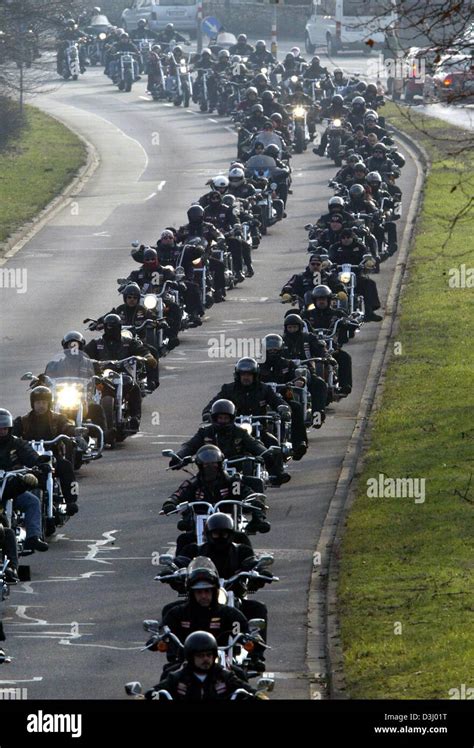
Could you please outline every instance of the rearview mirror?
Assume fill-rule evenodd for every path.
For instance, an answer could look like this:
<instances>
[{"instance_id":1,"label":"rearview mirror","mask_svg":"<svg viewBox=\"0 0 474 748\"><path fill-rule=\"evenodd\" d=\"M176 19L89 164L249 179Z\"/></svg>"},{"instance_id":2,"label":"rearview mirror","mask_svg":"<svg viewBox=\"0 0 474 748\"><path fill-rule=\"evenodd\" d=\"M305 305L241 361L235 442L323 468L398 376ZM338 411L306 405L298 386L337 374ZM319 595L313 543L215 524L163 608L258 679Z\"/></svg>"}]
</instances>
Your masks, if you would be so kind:
<instances>
[{"instance_id":1,"label":"rearview mirror","mask_svg":"<svg viewBox=\"0 0 474 748\"><path fill-rule=\"evenodd\" d=\"M257 691L266 691L271 692L274 688L274 679L269 676L262 676L257 682Z\"/></svg>"},{"instance_id":2,"label":"rearview mirror","mask_svg":"<svg viewBox=\"0 0 474 748\"><path fill-rule=\"evenodd\" d=\"M125 685L125 690L127 694L127 695L132 696L140 695L142 692L142 687L140 682L136 681L132 682L130 682L126 684Z\"/></svg>"},{"instance_id":3,"label":"rearview mirror","mask_svg":"<svg viewBox=\"0 0 474 748\"><path fill-rule=\"evenodd\" d=\"M250 619L248 623L249 623L249 626L250 630L262 630L265 626L265 620L261 618L257 618L253 619Z\"/></svg>"},{"instance_id":4,"label":"rearview mirror","mask_svg":"<svg viewBox=\"0 0 474 748\"><path fill-rule=\"evenodd\" d=\"M268 554L269 555L264 555L262 556L258 559L257 568L263 568L271 566L274 562L274 558L273 556Z\"/></svg>"},{"instance_id":5,"label":"rearview mirror","mask_svg":"<svg viewBox=\"0 0 474 748\"><path fill-rule=\"evenodd\" d=\"M159 560L160 564L167 566L173 565L174 561L174 557L170 554L163 554L159 556Z\"/></svg>"},{"instance_id":6,"label":"rearview mirror","mask_svg":"<svg viewBox=\"0 0 474 748\"><path fill-rule=\"evenodd\" d=\"M21 376L21 380L24 381L32 380L34 376L32 372L26 372Z\"/></svg>"}]
</instances>

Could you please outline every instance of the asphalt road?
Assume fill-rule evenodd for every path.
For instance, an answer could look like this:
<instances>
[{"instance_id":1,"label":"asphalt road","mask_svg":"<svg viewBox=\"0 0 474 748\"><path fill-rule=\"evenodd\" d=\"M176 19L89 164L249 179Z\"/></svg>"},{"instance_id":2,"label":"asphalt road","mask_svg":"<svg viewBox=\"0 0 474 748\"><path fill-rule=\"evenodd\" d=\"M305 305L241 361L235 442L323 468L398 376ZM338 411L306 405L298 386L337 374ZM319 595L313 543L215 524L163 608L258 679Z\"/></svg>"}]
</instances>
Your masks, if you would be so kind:
<instances>
[{"instance_id":1,"label":"asphalt road","mask_svg":"<svg viewBox=\"0 0 474 748\"><path fill-rule=\"evenodd\" d=\"M255 254L256 276L229 294L226 303L212 307L203 327L183 333L181 345L162 362L161 387L144 401L142 432L80 471L80 513L58 533L47 554L35 554L31 561L32 581L13 589L4 616L8 650L15 660L0 672L0 684L27 687L29 698L123 698L123 683L136 678L147 686L158 681L163 655L138 652L146 637L140 624L144 618L158 618L162 606L175 595L154 580L153 553L169 551L177 535L174 519L157 516L162 502L179 481L181 473L168 473L160 449L177 446L199 426L201 408L225 381L231 381L235 358L209 358L209 346L215 336L250 346L267 332L281 331L284 312L277 295L289 276L307 265L304 224L320 215L333 192L326 186L336 169L329 161L316 158L310 151L293 159L294 179L287 219L271 229ZM146 100L143 80L128 94L120 94L99 69L90 71L78 82L69 82L37 98L36 104L72 125L96 146L102 163L80 195L44 227L7 265L27 270L27 293L2 288L2 402L16 415L28 411L27 387L19 378L25 370L39 371L60 349L61 336L69 329L82 329L82 319L106 312L118 301L115 280L137 267L128 254L133 238L153 243L164 226L185 224L185 212L191 201L204 193L207 178L225 170L235 151L236 137L228 121ZM311 433L307 457L291 466L292 482L268 493L272 533L256 536L255 547L275 554L274 571L282 580L257 596L270 607L268 670L276 674L275 698L309 698L306 658L307 596L313 553L352 429L379 328L372 322L351 344L355 386L351 396L330 410L323 430ZM400 182L408 203L416 174L409 156ZM396 258L390 260L376 279L384 299Z\"/></svg>"}]
</instances>

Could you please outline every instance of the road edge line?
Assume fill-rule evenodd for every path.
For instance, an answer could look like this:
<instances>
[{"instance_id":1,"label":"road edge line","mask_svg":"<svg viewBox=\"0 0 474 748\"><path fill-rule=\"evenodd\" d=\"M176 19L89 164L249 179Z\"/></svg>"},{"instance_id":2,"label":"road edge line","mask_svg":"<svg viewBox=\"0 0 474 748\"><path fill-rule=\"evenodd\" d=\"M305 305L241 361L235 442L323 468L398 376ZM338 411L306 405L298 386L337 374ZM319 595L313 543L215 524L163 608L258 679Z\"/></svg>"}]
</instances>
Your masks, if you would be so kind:
<instances>
[{"instance_id":1,"label":"road edge line","mask_svg":"<svg viewBox=\"0 0 474 748\"><path fill-rule=\"evenodd\" d=\"M345 520L355 498L355 490L352 484L361 456L368 424L373 407L382 390L381 386L390 357L389 345L398 324L398 308L401 290L406 279L409 252L423 200L425 178L430 166L430 159L425 149L405 133L390 125L392 130L410 153L417 170L414 193L418 196L410 204L405 228L386 303L386 313L383 320L372 359L352 434L348 444L334 492L314 552L308 599L306 659L310 688L310 699L348 699L344 677L342 649L337 611L337 590L339 574L339 554Z\"/></svg>"}]
</instances>

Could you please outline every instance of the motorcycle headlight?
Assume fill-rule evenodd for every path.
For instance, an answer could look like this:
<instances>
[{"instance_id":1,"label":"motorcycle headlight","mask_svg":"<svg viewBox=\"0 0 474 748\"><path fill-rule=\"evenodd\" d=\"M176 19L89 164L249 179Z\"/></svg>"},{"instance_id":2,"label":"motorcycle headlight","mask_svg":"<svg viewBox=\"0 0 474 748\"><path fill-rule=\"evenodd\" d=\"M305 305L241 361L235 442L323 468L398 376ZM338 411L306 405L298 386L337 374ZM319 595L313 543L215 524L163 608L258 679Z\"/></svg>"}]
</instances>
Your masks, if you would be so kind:
<instances>
[{"instance_id":1,"label":"motorcycle headlight","mask_svg":"<svg viewBox=\"0 0 474 748\"><path fill-rule=\"evenodd\" d=\"M98 40L102 40L101 41L106 39L106 34L102 32L103 33L100 33L98 38L100 39Z\"/></svg>"},{"instance_id":2,"label":"motorcycle headlight","mask_svg":"<svg viewBox=\"0 0 474 748\"><path fill-rule=\"evenodd\" d=\"M339 276L339 280L343 283L346 284L350 283L351 277L351 273L347 272L340 272L338 278Z\"/></svg>"},{"instance_id":3,"label":"motorcycle headlight","mask_svg":"<svg viewBox=\"0 0 474 748\"><path fill-rule=\"evenodd\" d=\"M340 119L334 119L333 121L333 125L336 127L340 127L342 123Z\"/></svg>"},{"instance_id":4,"label":"motorcycle headlight","mask_svg":"<svg viewBox=\"0 0 474 748\"><path fill-rule=\"evenodd\" d=\"M304 107L300 106L296 106L293 111L295 117L303 117L305 113L305 111Z\"/></svg>"},{"instance_id":5,"label":"motorcycle headlight","mask_svg":"<svg viewBox=\"0 0 474 748\"><path fill-rule=\"evenodd\" d=\"M81 400L81 390L76 384L69 384L61 387L57 392L57 404L61 409L70 410L79 407Z\"/></svg>"},{"instance_id":6,"label":"motorcycle headlight","mask_svg":"<svg viewBox=\"0 0 474 748\"><path fill-rule=\"evenodd\" d=\"M186 65L185 67L184 65L180 67L180 71L183 75L184 74L187 72Z\"/></svg>"},{"instance_id":7,"label":"motorcycle headlight","mask_svg":"<svg viewBox=\"0 0 474 748\"><path fill-rule=\"evenodd\" d=\"M277 190L278 186L277 183L273 182L272 182L270 186L273 191Z\"/></svg>"},{"instance_id":8,"label":"motorcycle headlight","mask_svg":"<svg viewBox=\"0 0 474 748\"><path fill-rule=\"evenodd\" d=\"M148 294L146 295L145 295L143 303L146 309L150 310L156 308L157 304L157 300L154 294Z\"/></svg>"},{"instance_id":9,"label":"motorcycle headlight","mask_svg":"<svg viewBox=\"0 0 474 748\"><path fill-rule=\"evenodd\" d=\"M269 70L265 67L264 67L259 71L263 74L266 74L268 71Z\"/></svg>"},{"instance_id":10,"label":"motorcycle headlight","mask_svg":"<svg viewBox=\"0 0 474 748\"><path fill-rule=\"evenodd\" d=\"M298 82L298 76L291 76L291 79L290 79L292 83L294 83Z\"/></svg>"}]
</instances>

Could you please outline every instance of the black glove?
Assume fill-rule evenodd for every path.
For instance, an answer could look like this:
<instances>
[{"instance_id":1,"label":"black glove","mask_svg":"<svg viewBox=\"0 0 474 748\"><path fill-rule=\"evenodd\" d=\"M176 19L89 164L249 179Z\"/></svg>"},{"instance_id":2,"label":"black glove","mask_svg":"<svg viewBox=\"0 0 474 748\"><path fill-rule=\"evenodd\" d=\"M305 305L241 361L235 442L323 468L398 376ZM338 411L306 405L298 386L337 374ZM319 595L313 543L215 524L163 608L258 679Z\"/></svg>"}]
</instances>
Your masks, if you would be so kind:
<instances>
[{"instance_id":1,"label":"black glove","mask_svg":"<svg viewBox=\"0 0 474 748\"><path fill-rule=\"evenodd\" d=\"M175 456L170 459L169 466L170 468L174 468L180 466L181 464L181 460L179 457Z\"/></svg>"},{"instance_id":2,"label":"black glove","mask_svg":"<svg viewBox=\"0 0 474 748\"><path fill-rule=\"evenodd\" d=\"M165 501L162 507L162 511L166 514L170 513L176 509L176 506L174 502L170 500L166 500L168 501Z\"/></svg>"},{"instance_id":3,"label":"black glove","mask_svg":"<svg viewBox=\"0 0 474 748\"><path fill-rule=\"evenodd\" d=\"M50 464L48 463L43 463L36 466L39 471L45 476L52 472L52 468Z\"/></svg>"}]
</instances>

